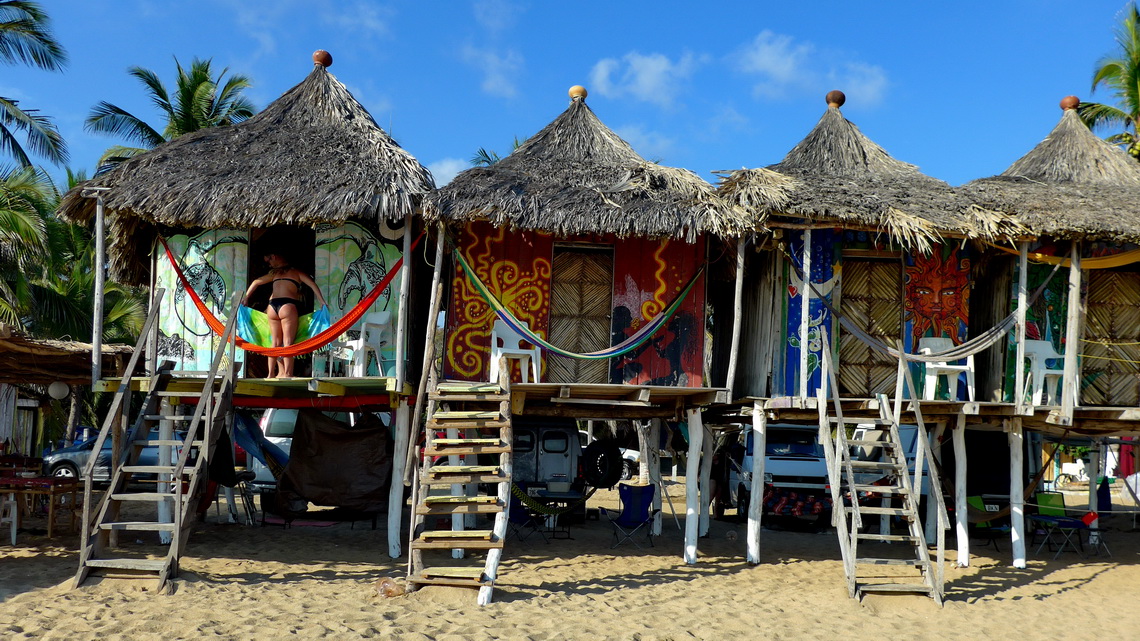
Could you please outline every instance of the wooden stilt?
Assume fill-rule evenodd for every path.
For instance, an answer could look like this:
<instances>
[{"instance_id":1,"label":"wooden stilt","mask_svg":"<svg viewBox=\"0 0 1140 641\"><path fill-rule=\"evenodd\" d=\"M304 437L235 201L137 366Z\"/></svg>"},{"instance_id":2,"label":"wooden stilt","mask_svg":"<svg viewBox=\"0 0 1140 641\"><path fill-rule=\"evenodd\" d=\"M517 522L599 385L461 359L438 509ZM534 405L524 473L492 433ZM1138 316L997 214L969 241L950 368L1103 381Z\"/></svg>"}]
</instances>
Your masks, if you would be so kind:
<instances>
[{"instance_id":1,"label":"wooden stilt","mask_svg":"<svg viewBox=\"0 0 1140 641\"><path fill-rule=\"evenodd\" d=\"M396 411L395 422L395 446L393 452L400 453L393 457L392 481L389 494L388 517L388 529L389 557L394 558L400 557L402 552L401 531L401 524L404 505L404 486L403 482L406 459L401 454L407 451L410 431L410 410L407 398L401 398Z\"/></svg>"},{"instance_id":2,"label":"wooden stilt","mask_svg":"<svg viewBox=\"0 0 1140 641\"><path fill-rule=\"evenodd\" d=\"M934 545L938 530L938 522L937 518L938 504L932 497L928 497L924 525L925 540L928 545ZM942 441L946 426L946 421L941 421L935 424L929 441L935 461L941 468L942 456ZM936 472L932 469L931 474Z\"/></svg>"},{"instance_id":3,"label":"wooden stilt","mask_svg":"<svg viewBox=\"0 0 1140 641\"><path fill-rule=\"evenodd\" d=\"M700 505L699 536L708 536L710 525L711 495L711 472L714 444L714 440L709 433L703 434L702 451L700 465Z\"/></svg>"},{"instance_id":4,"label":"wooden stilt","mask_svg":"<svg viewBox=\"0 0 1140 641\"><path fill-rule=\"evenodd\" d=\"M809 343L808 338L810 324L811 272L811 238L812 232L810 228L803 231L803 244L802 263L803 275L801 297L801 308L799 334L799 384L798 397L806 401L809 395L807 390L809 377L808 366Z\"/></svg>"},{"instance_id":5,"label":"wooden stilt","mask_svg":"<svg viewBox=\"0 0 1140 641\"><path fill-rule=\"evenodd\" d=\"M697 563L697 546L699 518L699 503L698 480L700 469L700 461L704 431L699 410L691 409L687 413L689 444L687 457L685 482L686 486L686 511L685 534L684 561L689 565Z\"/></svg>"},{"instance_id":6,"label":"wooden stilt","mask_svg":"<svg viewBox=\"0 0 1140 641\"><path fill-rule=\"evenodd\" d=\"M1011 536L1013 563L1014 568L1026 568L1026 558L1024 503L1024 453L1025 449L1021 417L1016 417L1004 422L1007 433L1011 457L1010 474Z\"/></svg>"},{"instance_id":7,"label":"wooden stilt","mask_svg":"<svg viewBox=\"0 0 1140 641\"><path fill-rule=\"evenodd\" d=\"M1090 449L1090 467L1088 471L1089 481L1087 497L1088 507L1088 512L1098 513L1099 504L1098 506L1097 486L1103 465L1103 442L1098 439ZM1098 526L1099 518L1088 525L1093 528Z\"/></svg>"},{"instance_id":8,"label":"wooden stilt","mask_svg":"<svg viewBox=\"0 0 1140 641\"><path fill-rule=\"evenodd\" d=\"M411 273L410 266L413 257L411 252L413 220L412 214L407 214L405 221L403 240L403 260L400 277L399 302L397 313L397 324L395 342L395 377L397 381L397 390L402 391L406 378L406 367L408 315L408 305ZM397 449L396 453L405 451Z\"/></svg>"},{"instance_id":9,"label":"wooden stilt","mask_svg":"<svg viewBox=\"0 0 1140 641\"><path fill-rule=\"evenodd\" d=\"M967 480L967 455L965 445L966 415L961 411L957 417L957 423L952 435L955 463L955 478L954 482L955 490L955 507L956 535L959 567L969 567L970 553L968 523Z\"/></svg>"},{"instance_id":10,"label":"wooden stilt","mask_svg":"<svg viewBox=\"0 0 1140 641\"><path fill-rule=\"evenodd\" d=\"M635 427L638 439L639 455L639 483L643 485L648 485L650 481L650 467L649 422L644 420L634 421Z\"/></svg>"},{"instance_id":11,"label":"wooden stilt","mask_svg":"<svg viewBox=\"0 0 1140 641\"><path fill-rule=\"evenodd\" d=\"M656 512L651 528L651 533L656 536L661 535L663 516L661 512L663 497L665 490L661 472L660 451L661 419L652 419L648 439L650 446L648 451L649 467L649 483L655 486L658 490L654 493L653 508Z\"/></svg>"},{"instance_id":12,"label":"wooden stilt","mask_svg":"<svg viewBox=\"0 0 1140 641\"><path fill-rule=\"evenodd\" d=\"M760 560L760 537L763 508L763 501L767 421L767 416L760 401L754 401L753 406L752 424L753 440L753 453L751 471L750 498L748 506L747 519L747 561L751 564L758 564Z\"/></svg>"}]
</instances>

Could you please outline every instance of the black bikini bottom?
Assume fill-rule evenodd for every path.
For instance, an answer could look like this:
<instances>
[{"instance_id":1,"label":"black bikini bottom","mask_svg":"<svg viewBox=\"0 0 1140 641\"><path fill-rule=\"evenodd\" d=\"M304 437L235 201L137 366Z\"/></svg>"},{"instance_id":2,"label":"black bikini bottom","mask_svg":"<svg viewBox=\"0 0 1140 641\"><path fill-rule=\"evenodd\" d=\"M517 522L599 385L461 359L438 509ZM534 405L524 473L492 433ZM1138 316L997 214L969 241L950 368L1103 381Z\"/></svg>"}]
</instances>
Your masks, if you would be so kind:
<instances>
[{"instance_id":1,"label":"black bikini bottom","mask_svg":"<svg viewBox=\"0 0 1140 641\"><path fill-rule=\"evenodd\" d=\"M291 304L299 307L302 301L290 298L274 298L269 300L269 304L280 316L280 310L283 306Z\"/></svg>"}]
</instances>

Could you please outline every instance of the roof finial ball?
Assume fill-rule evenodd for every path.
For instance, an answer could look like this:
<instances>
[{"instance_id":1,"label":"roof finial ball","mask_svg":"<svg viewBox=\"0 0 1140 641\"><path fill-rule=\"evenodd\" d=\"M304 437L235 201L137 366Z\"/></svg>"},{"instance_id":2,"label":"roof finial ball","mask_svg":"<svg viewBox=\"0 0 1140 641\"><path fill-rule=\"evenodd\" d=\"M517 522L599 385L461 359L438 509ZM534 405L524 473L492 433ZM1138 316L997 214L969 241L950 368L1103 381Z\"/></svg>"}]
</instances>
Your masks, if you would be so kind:
<instances>
[{"instance_id":1,"label":"roof finial ball","mask_svg":"<svg viewBox=\"0 0 1140 641\"><path fill-rule=\"evenodd\" d=\"M318 50L313 53L313 62L317 65L327 68L331 66L333 61L331 54L324 50Z\"/></svg>"},{"instance_id":2,"label":"roof finial ball","mask_svg":"<svg viewBox=\"0 0 1140 641\"><path fill-rule=\"evenodd\" d=\"M827 93L825 99L829 107L840 108L845 102L846 98L844 92L837 90L832 90Z\"/></svg>"},{"instance_id":3,"label":"roof finial ball","mask_svg":"<svg viewBox=\"0 0 1140 641\"><path fill-rule=\"evenodd\" d=\"M588 94L588 93L585 87L576 84L569 89L568 93L572 101L584 101Z\"/></svg>"},{"instance_id":4,"label":"roof finial ball","mask_svg":"<svg viewBox=\"0 0 1140 641\"><path fill-rule=\"evenodd\" d=\"M1063 111L1072 110L1077 108L1080 102L1079 98L1075 96L1070 95L1063 98L1060 102L1060 106Z\"/></svg>"}]
</instances>

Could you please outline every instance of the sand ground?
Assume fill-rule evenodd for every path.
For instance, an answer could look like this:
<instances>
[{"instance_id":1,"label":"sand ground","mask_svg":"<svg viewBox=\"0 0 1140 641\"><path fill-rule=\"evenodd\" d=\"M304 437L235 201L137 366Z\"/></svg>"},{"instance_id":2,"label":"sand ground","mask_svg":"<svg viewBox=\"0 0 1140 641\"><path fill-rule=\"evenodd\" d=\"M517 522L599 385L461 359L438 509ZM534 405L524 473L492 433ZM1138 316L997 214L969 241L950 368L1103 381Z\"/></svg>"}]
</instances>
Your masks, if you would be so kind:
<instances>
[{"instance_id":1,"label":"sand ground","mask_svg":"<svg viewBox=\"0 0 1140 641\"><path fill-rule=\"evenodd\" d=\"M763 531L761 564L752 567L744 561L744 524L713 520L709 537L700 541L700 563L687 567L681 558L683 536L665 505L664 532L652 549L625 545L611 551L611 530L603 519L572 528L573 540L545 543L534 535L523 543L509 542L493 605L477 607L473 590L433 587L396 598L379 597L374 586L382 577L402 577L405 560L389 560L383 523L374 531L365 523L312 527L252 527L219 523L215 510L192 534L172 595L149 592L152 581L103 578L69 590L76 567L77 536L65 535L50 539L33 531L20 534L17 546L0 545L0 639L275 639L279 638L516 639L978 639L1003 640L1140 639L1136 605L1140 592L1140 532L1131 532L1132 517L1120 515L1105 520L1116 528L1107 535L1113 557L1032 555L1025 570L1010 566L1010 545L978 547L970 568L956 568L952 537L946 572L947 603L941 608L922 596L874 596L858 601L848 598L835 532ZM613 506L617 492L600 492L590 504ZM683 484L669 485L676 507L683 509ZM152 543L123 540L127 547L158 550Z\"/></svg>"}]
</instances>

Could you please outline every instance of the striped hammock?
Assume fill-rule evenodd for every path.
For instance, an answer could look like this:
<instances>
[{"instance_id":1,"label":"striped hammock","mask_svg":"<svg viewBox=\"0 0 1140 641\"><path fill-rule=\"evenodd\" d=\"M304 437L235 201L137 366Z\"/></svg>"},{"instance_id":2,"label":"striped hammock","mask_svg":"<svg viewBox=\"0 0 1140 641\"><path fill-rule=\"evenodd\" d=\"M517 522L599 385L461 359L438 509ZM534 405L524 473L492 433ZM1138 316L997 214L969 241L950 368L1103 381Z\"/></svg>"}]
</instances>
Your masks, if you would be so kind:
<instances>
[{"instance_id":1,"label":"striped hammock","mask_svg":"<svg viewBox=\"0 0 1140 641\"><path fill-rule=\"evenodd\" d=\"M350 328L364 315L400 271L404 258L400 257L378 284L340 319L315 335L286 347L265 347L236 336L235 342L238 347L248 351L272 357L291 357L311 353L333 341ZM225 323L218 319L196 293L164 239L159 238L175 272L197 309L213 332L219 336L224 333ZM410 246L413 251L425 234L421 233Z\"/></svg>"},{"instance_id":2,"label":"striped hammock","mask_svg":"<svg viewBox=\"0 0 1140 641\"><path fill-rule=\"evenodd\" d=\"M691 279L666 308L643 326L639 330L617 345L601 350L584 353L572 352L555 346L533 332L525 322L521 321L502 303L495 296L479 278L473 269L458 250L452 250L461 268L483 298L499 318L528 341L554 354L564 357L585 360L598 360L614 358L629 353L644 343L673 316L704 272L705 266L702 264Z\"/></svg>"}]
</instances>

